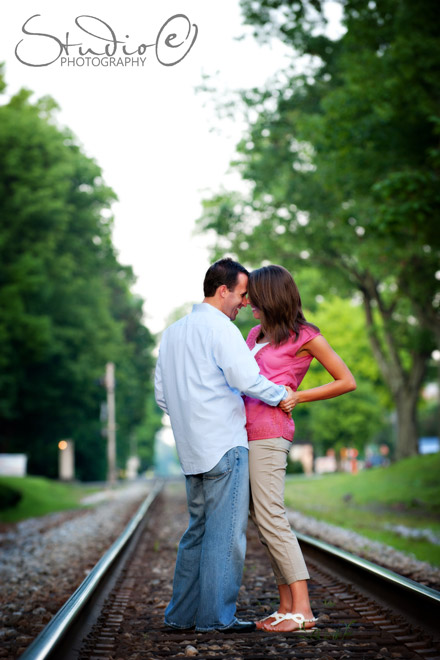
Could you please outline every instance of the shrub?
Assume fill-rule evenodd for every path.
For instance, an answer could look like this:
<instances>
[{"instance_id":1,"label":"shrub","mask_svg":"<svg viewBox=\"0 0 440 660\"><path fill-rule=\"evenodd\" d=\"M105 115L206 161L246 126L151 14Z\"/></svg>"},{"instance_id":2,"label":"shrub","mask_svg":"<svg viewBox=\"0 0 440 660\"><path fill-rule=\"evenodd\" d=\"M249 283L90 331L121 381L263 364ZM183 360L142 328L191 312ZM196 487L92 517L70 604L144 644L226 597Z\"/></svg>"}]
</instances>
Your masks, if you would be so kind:
<instances>
[{"instance_id":1,"label":"shrub","mask_svg":"<svg viewBox=\"0 0 440 660\"><path fill-rule=\"evenodd\" d=\"M302 465L301 461L295 460L289 460L288 458L286 472L288 474L303 474L304 472L303 463Z\"/></svg>"},{"instance_id":2,"label":"shrub","mask_svg":"<svg viewBox=\"0 0 440 660\"><path fill-rule=\"evenodd\" d=\"M22 498L22 494L17 490L9 486L3 485L5 484L0 484L0 510L5 510L13 507L17 505Z\"/></svg>"}]
</instances>

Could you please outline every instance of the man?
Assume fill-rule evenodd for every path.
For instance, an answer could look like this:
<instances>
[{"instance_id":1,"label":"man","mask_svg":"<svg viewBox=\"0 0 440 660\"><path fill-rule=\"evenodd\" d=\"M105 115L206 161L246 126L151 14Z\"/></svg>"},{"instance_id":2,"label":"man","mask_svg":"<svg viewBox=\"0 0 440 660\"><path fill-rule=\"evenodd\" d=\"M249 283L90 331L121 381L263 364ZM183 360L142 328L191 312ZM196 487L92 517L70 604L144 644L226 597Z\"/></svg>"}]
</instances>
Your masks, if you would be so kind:
<instances>
[{"instance_id":1,"label":"man","mask_svg":"<svg viewBox=\"0 0 440 660\"><path fill-rule=\"evenodd\" d=\"M192 312L168 328L163 334L156 371L155 390L157 403L170 417L179 457L186 480L187 501L190 518L189 525L179 544L173 584L173 596L165 612L165 623L173 628L185 629L195 627L197 631L221 630L245 632L255 629L255 624L238 620L235 615L237 597L241 582L246 546L246 529L249 509L248 448L242 392L275 407L284 398L283 405L291 399L283 385L275 385L259 374L258 367L237 327L232 324L241 308L246 306L248 271L232 259L221 259L208 269L204 282L204 302L194 306Z\"/></svg>"}]
</instances>

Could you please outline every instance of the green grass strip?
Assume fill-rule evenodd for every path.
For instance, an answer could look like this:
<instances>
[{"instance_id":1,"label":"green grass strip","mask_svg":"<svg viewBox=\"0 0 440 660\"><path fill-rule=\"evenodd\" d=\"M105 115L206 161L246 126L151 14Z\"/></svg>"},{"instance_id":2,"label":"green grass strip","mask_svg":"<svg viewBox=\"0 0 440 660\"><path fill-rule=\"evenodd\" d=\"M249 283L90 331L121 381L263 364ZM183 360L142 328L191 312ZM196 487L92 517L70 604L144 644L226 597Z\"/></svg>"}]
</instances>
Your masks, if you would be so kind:
<instances>
[{"instance_id":1,"label":"green grass strip","mask_svg":"<svg viewBox=\"0 0 440 660\"><path fill-rule=\"evenodd\" d=\"M390 466L361 471L357 474L337 473L307 478L301 477L289 478L286 484L286 503L289 508L323 521L352 530L367 537L384 543L424 561L440 567L440 546L423 536L430 533L435 537L440 538L440 453L402 460ZM404 536L390 527L404 526L408 530ZM411 538L410 533L419 534L418 538Z\"/></svg>"},{"instance_id":2,"label":"green grass strip","mask_svg":"<svg viewBox=\"0 0 440 660\"><path fill-rule=\"evenodd\" d=\"M89 487L76 484L69 484L38 477L0 477L0 495L9 489L20 492L21 498L15 506L0 509L0 522L16 522L31 517L41 516L46 514L81 507L80 501L82 497L94 490ZM7 505L6 496L2 501Z\"/></svg>"}]
</instances>

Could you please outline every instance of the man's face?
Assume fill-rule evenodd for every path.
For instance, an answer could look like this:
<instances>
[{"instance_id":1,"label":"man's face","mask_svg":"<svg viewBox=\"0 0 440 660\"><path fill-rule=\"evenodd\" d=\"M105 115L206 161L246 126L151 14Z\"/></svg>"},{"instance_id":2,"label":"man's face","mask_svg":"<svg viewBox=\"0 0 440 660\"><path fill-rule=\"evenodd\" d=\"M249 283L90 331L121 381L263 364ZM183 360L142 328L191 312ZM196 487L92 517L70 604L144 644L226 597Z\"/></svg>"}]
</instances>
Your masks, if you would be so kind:
<instances>
[{"instance_id":1,"label":"man's face","mask_svg":"<svg viewBox=\"0 0 440 660\"><path fill-rule=\"evenodd\" d=\"M239 272L236 287L231 291L228 290L224 299L223 300L223 306L222 311L233 321L234 321L240 309L248 304L247 297L247 291L248 277L246 274Z\"/></svg>"}]
</instances>

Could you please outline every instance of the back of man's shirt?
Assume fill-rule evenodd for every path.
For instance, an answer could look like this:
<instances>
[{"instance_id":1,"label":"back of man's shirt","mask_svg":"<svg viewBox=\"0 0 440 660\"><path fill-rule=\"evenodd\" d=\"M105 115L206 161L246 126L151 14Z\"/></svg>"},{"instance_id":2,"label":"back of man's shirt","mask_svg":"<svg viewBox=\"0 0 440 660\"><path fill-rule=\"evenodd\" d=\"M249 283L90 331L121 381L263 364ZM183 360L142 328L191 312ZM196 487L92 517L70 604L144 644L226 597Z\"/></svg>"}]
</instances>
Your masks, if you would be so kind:
<instances>
[{"instance_id":1,"label":"back of man's shirt","mask_svg":"<svg viewBox=\"0 0 440 660\"><path fill-rule=\"evenodd\" d=\"M286 393L285 388L271 383L259 374L258 367L238 329L231 322L227 316L209 303L194 305L193 312L171 326L163 334L156 371L155 388L157 404L169 414L180 461L185 474L200 474L213 468L227 451L236 446L248 446L245 424L245 413L241 393L260 398L270 405L277 405Z\"/></svg>"}]
</instances>

